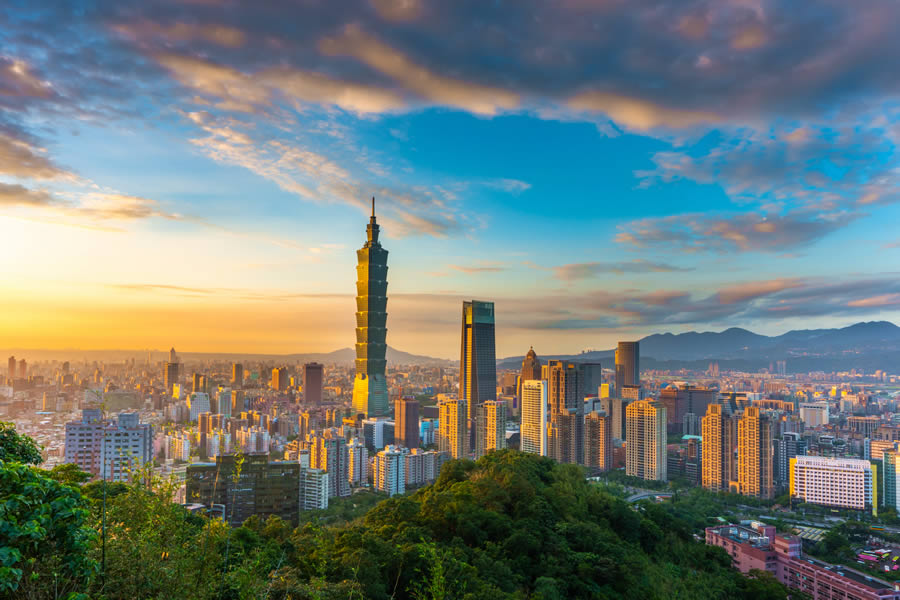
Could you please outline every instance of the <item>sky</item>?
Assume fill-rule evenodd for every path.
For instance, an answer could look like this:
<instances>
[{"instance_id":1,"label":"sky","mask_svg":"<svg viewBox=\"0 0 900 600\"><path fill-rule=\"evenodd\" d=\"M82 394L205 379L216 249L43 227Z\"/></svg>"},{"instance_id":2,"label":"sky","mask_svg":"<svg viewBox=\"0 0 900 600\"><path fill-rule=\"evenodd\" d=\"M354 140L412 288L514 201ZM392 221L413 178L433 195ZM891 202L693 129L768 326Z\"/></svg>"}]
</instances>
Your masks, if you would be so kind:
<instances>
[{"instance_id":1,"label":"sky","mask_svg":"<svg viewBox=\"0 0 900 600\"><path fill-rule=\"evenodd\" d=\"M263 353L324 352L353 345L356 249L362 245L373 195L389 261L388 344L411 353L458 357L461 301L472 298L496 302L498 356L579 352L654 333L744 327L765 335L872 320L900 321L900 46L900 2L735 0L628 2L624 0L346 0L10 1L0 9L0 346L26 348L137 349Z\"/></svg>"}]
</instances>

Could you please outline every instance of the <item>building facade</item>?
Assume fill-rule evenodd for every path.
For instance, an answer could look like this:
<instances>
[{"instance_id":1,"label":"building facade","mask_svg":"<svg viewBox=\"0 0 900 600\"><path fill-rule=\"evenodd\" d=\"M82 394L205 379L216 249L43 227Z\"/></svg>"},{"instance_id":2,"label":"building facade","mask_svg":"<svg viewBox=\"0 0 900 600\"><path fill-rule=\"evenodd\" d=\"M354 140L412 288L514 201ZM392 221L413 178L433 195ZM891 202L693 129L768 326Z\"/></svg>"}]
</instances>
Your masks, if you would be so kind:
<instances>
[{"instance_id":1,"label":"building facade","mask_svg":"<svg viewBox=\"0 0 900 600\"><path fill-rule=\"evenodd\" d=\"M496 400L497 379L496 374L495 331L495 322L494 303L474 300L463 302L461 340L461 352L459 378L459 397L466 402L466 417L471 428L474 423L476 406L489 400Z\"/></svg>"},{"instance_id":2,"label":"building facade","mask_svg":"<svg viewBox=\"0 0 900 600\"><path fill-rule=\"evenodd\" d=\"M703 487L712 491L728 491L731 481L735 480L735 470L734 451L736 443L736 430L730 417L724 413L722 404L712 404L708 406L706 415L702 420L701 426L702 434L702 474L701 483Z\"/></svg>"},{"instance_id":3,"label":"building facade","mask_svg":"<svg viewBox=\"0 0 900 600\"><path fill-rule=\"evenodd\" d=\"M548 421L548 383L543 380L529 380L522 383L521 419L520 430L520 451L547 457L548 451L548 437L547 433Z\"/></svg>"},{"instance_id":4,"label":"building facade","mask_svg":"<svg viewBox=\"0 0 900 600\"><path fill-rule=\"evenodd\" d=\"M626 385L640 386L639 343L640 342L619 342L615 354L615 363L616 375L615 379L616 391L616 396L622 398L622 388Z\"/></svg>"},{"instance_id":5,"label":"building facade","mask_svg":"<svg viewBox=\"0 0 900 600\"><path fill-rule=\"evenodd\" d=\"M439 424L438 447L440 451L449 453L452 458L456 459L467 458L469 453L469 438L467 424L468 420L466 415L467 405L465 399L455 398L447 398L439 402Z\"/></svg>"},{"instance_id":6,"label":"building facade","mask_svg":"<svg viewBox=\"0 0 900 600\"><path fill-rule=\"evenodd\" d=\"M877 511L878 499L877 470L868 460L831 458L816 456L798 456L790 459L790 493L792 497L811 504L840 508Z\"/></svg>"},{"instance_id":7,"label":"building facade","mask_svg":"<svg viewBox=\"0 0 900 600\"><path fill-rule=\"evenodd\" d=\"M773 429L771 421L765 416L761 414L759 408L751 406L745 409L744 414L738 421L738 489L740 494L760 498L769 499L774 497L773 454Z\"/></svg>"},{"instance_id":8,"label":"building facade","mask_svg":"<svg viewBox=\"0 0 900 600\"><path fill-rule=\"evenodd\" d=\"M626 454L626 474L648 480L667 481L667 463L666 448L667 436L666 429L667 419L665 406L659 402L647 400L642 400L629 404L626 410L626 427L627 431Z\"/></svg>"},{"instance_id":9,"label":"building facade","mask_svg":"<svg viewBox=\"0 0 900 600\"><path fill-rule=\"evenodd\" d=\"M595 471L604 472L610 470L612 466L612 418L603 413L594 411L584 416L584 465Z\"/></svg>"}]
</instances>

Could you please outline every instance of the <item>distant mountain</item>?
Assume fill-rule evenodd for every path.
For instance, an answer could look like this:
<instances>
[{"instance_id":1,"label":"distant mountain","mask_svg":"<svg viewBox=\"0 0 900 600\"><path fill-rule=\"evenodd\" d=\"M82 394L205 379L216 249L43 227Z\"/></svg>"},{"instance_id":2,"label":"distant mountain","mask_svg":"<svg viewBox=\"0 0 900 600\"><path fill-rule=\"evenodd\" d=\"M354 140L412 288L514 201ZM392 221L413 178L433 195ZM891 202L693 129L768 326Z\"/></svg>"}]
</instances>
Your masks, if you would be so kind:
<instances>
[{"instance_id":1,"label":"distant mountain","mask_svg":"<svg viewBox=\"0 0 900 600\"><path fill-rule=\"evenodd\" d=\"M642 368L696 368L706 361L720 361L720 367L726 368L723 361L735 368L759 368L777 360L788 360L789 370L827 370L861 368L870 371L877 369L898 372L900 368L897 358L900 354L900 328L889 321L859 323L840 329L793 330L779 336L765 336L740 328L732 328L719 332L697 332L653 334L639 340ZM595 360L612 364L614 350L589 352L576 355L541 356L542 359L554 358L584 362ZM517 368L523 357L511 357L500 361L501 368Z\"/></svg>"}]
</instances>

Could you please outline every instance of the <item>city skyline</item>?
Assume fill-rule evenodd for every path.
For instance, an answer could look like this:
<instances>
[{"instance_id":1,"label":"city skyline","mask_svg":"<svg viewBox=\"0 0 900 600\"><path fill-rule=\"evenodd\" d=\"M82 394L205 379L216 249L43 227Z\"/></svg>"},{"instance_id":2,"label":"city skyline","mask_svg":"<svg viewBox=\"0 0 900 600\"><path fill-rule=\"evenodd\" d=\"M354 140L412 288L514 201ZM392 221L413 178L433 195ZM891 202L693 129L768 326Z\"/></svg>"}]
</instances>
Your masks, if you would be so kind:
<instances>
[{"instance_id":1,"label":"city skyline","mask_svg":"<svg viewBox=\"0 0 900 600\"><path fill-rule=\"evenodd\" d=\"M313 20L303 9L257 3L222 12L195 2L187 6L107 3L10 9L5 16L0 76L0 229L11 250L0 257L5 278L0 338L20 348L136 348L193 347L206 351L285 353L332 350L352 345L353 270L358 218L368 211L368 197L378 196L392 256L392 345L409 352L449 357L456 338L452 308L466 298L489 298L498 306L498 356L518 355L532 344L546 354L601 348L658 331L719 330L734 325L765 333L883 319L900 322L900 287L895 271L900 241L890 223L898 221L898 115L891 62L868 59L889 54L898 42L885 25L900 19L896 4L876 1L861 19L850 6L830 5L813 15L807 7L732 2L697 6L661 3L658 11L630 11L625 5L537 7L534 20L517 8L497 7L474 19L465 5L360 0L323 8ZM470 44L453 45L434 32L456 27ZM809 18L822 26L809 36Z\"/></svg>"}]
</instances>

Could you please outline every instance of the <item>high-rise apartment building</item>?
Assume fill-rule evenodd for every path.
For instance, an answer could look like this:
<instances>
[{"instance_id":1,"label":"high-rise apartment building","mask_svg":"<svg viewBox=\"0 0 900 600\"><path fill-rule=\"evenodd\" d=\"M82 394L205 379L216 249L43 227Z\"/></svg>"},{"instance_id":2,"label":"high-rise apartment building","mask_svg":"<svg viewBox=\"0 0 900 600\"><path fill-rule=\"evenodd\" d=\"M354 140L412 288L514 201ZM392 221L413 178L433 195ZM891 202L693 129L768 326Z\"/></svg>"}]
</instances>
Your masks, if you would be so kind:
<instances>
[{"instance_id":1,"label":"high-rise apartment building","mask_svg":"<svg viewBox=\"0 0 900 600\"><path fill-rule=\"evenodd\" d=\"M738 421L738 467L737 472L739 493L743 495L767 499L774 497L773 454L773 427L771 422L766 416L761 414L759 408L751 406L745 409L744 414Z\"/></svg>"},{"instance_id":2,"label":"high-rise apartment building","mask_svg":"<svg viewBox=\"0 0 900 600\"><path fill-rule=\"evenodd\" d=\"M366 484L368 479L368 472L369 456L368 449L364 443L355 437L347 446L348 452L348 479L351 486L357 486Z\"/></svg>"},{"instance_id":3,"label":"high-rise apartment building","mask_svg":"<svg viewBox=\"0 0 900 600\"><path fill-rule=\"evenodd\" d=\"M883 471L880 478L882 487L882 501L885 507L900 510L900 449L898 445L894 445L889 449L881 452Z\"/></svg>"},{"instance_id":4,"label":"high-rise apartment building","mask_svg":"<svg viewBox=\"0 0 900 600\"><path fill-rule=\"evenodd\" d=\"M640 386L639 342L619 342L615 354L616 380L615 378L616 392L616 396L623 397L622 388L625 385L633 385Z\"/></svg>"},{"instance_id":5,"label":"high-rise apartment building","mask_svg":"<svg viewBox=\"0 0 900 600\"><path fill-rule=\"evenodd\" d=\"M878 501L875 468L868 460L831 458L816 456L798 456L790 459L790 494L803 502L825 506L858 510L877 509Z\"/></svg>"},{"instance_id":6,"label":"high-rise apartment building","mask_svg":"<svg viewBox=\"0 0 900 600\"><path fill-rule=\"evenodd\" d=\"M356 373L353 392L353 410L369 417L388 415L389 403L385 371L386 367L387 265L388 251L383 248L378 239L380 230L375 218L375 202L372 198L372 213L367 230L367 242L357 252L358 264L357 268L356 357Z\"/></svg>"},{"instance_id":7,"label":"high-rise apartment building","mask_svg":"<svg viewBox=\"0 0 900 600\"><path fill-rule=\"evenodd\" d=\"M505 400L489 400L477 405L476 412L475 459L479 458L492 451L506 448L505 430L507 414Z\"/></svg>"},{"instance_id":8,"label":"high-rise apartment building","mask_svg":"<svg viewBox=\"0 0 900 600\"><path fill-rule=\"evenodd\" d=\"M322 364L312 362L304 365L303 374L303 399L305 404L316 406L321 405L323 400L324 378L324 368Z\"/></svg>"},{"instance_id":9,"label":"high-rise apartment building","mask_svg":"<svg viewBox=\"0 0 900 600\"><path fill-rule=\"evenodd\" d=\"M16 377L16 360L15 356L10 356L8 360L8 379L11 383Z\"/></svg>"},{"instance_id":10,"label":"high-rise apartment building","mask_svg":"<svg viewBox=\"0 0 900 600\"><path fill-rule=\"evenodd\" d=\"M329 496L329 475L325 470L309 468L301 465L299 473L299 510L322 510L327 509Z\"/></svg>"},{"instance_id":11,"label":"high-rise apartment building","mask_svg":"<svg viewBox=\"0 0 900 600\"><path fill-rule=\"evenodd\" d=\"M595 471L607 471L611 469L612 465L612 418L603 413L594 411L584 416L584 465Z\"/></svg>"},{"instance_id":12,"label":"high-rise apartment building","mask_svg":"<svg viewBox=\"0 0 900 600\"><path fill-rule=\"evenodd\" d=\"M583 432L583 398L584 394L583 379L583 372L579 365L567 361L551 360L543 368L545 379L549 385L549 394L548 456L561 463L581 464L583 460L584 443Z\"/></svg>"},{"instance_id":13,"label":"high-rise apartment building","mask_svg":"<svg viewBox=\"0 0 900 600\"><path fill-rule=\"evenodd\" d=\"M417 448L419 445L419 402L412 398L398 398L395 403L395 442L399 445L408 449Z\"/></svg>"},{"instance_id":14,"label":"high-rise apartment building","mask_svg":"<svg viewBox=\"0 0 900 600\"><path fill-rule=\"evenodd\" d=\"M642 400L630 403L626 410L627 441L626 446L626 474L648 480L667 481L667 460L666 447L667 437L666 428L667 418L665 406L659 402L647 400Z\"/></svg>"},{"instance_id":15,"label":"high-rise apartment building","mask_svg":"<svg viewBox=\"0 0 900 600\"><path fill-rule=\"evenodd\" d=\"M337 429L326 429L320 434L313 437L310 441L310 468L321 469L329 473L329 497L344 497L350 495L349 475L349 453L345 439L339 435Z\"/></svg>"},{"instance_id":16,"label":"high-rise apartment building","mask_svg":"<svg viewBox=\"0 0 900 600\"><path fill-rule=\"evenodd\" d=\"M272 369L270 385L275 391L284 391L288 389L289 385L288 371L286 367L277 367Z\"/></svg>"},{"instance_id":17,"label":"high-rise apartment building","mask_svg":"<svg viewBox=\"0 0 900 600\"><path fill-rule=\"evenodd\" d=\"M625 412L627 404L626 401L618 397L605 396L600 398L600 402L601 410L612 419L611 423L613 439L621 440L625 438Z\"/></svg>"},{"instance_id":18,"label":"high-rise apartment building","mask_svg":"<svg viewBox=\"0 0 900 600\"><path fill-rule=\"evenodd\" d=\"M233 363L232 368L232 376L231 383L233 388L240 389L243 387L244 374L243 373L243 365L240 363Z\"/></svg>"},{"instance_id":19,"label":"high-rise apartment building","mask_svg":"<svg viewBox=\"0 0 900 600\"><path fill-rule=\"evenodd\" d=\"M123 412L119 414L115 422L103 420L101 411L97 409L83 409L81 421L66 423L65 453L65 462L75 464L82 470L96 477L105 478L109 481L127 481L131 471L144 465L152 459L152 449L153 433L150 425L140 423L138 413Z\"/></svg>"},{"instance_id":20,"label":"high-rise apartment building","mask_svg":"<svg viewBox=\"0 0 900 600\"><path fill-rule=\"evenodd\" d=\"M18 362L18 378L23 380L27 378L27 363L25 359L20 359Z\"/></svg>"},{"instance_id":21,"label":"high-rise apartment building","mask_svg":"<svg viewBox=\"0 0 900 600\"><path fill-rule=\"evenodd\" d=\"M495 344L495 315L493 302L473 301L463 302L462 318L459 396L466 402L466 417L473 427L476 406L488 400L496 400L496 390L497 386Z\"/></svg>"},{"instance_id":22,"label":"high-rise apartment building","mask_svg":"<svg viewBox=\"0 0 900 600\"><path fill-rule=\"evenodd\" d=\"M544 456L548 454L547 428L548 424L549 386L548 381L538 380L527 380L522 383L521 415L520 432L520 451Z\"/></svg>"},{"instance_id":23,"label":"high-rise apartment building","mask_svg":"<svg viewBox=\"0 0 900 600\"><path fill-rule=\"evenodd\" d=\"M374 484L375 489L387 493L391 496L405 492L406 480L405 452L396 446L388 445L375 456L373 468Z\"/></svg>"},{"instance_id":24,"label":"high-rise apartment building","mask_svg":"<svg viewBox=\"0 0 900 600\"><path fill-rule=\"evenodd\" d=\"M469 453L469 437L467 428L466 401L460 398L446 398L438 402L439 412L439 424L438 447L440 451L449 453L453 459L467 458Z\"/></svg>"},{"instance_id":25,"label":"high-rise apartment building","mask_svg":"<svg viewBox=\"0 0 900 600\"><path fill-rule=\"evenodd\" d=\"M191 393L187 401L188 406L190 413L189 420L192 422L197 422L201 413L206 413L210 412L210 402L208 394L201 392L194 393Z\"/></svg>"},{"instance_id":26,"label":"high-rise apartment building","mask_svg":"<svg viewBox=\"0 0 900 600\"><path fill-rule=\"evenodd\" d=\"M701 423L702 437L702 474L701 483L704 488L714 491L728 491L731 481L735 481L735 473L734 450L736 442L736 431L731 418L724 413L722 404L709 404Z\"/></svg>"}]
</instances>

